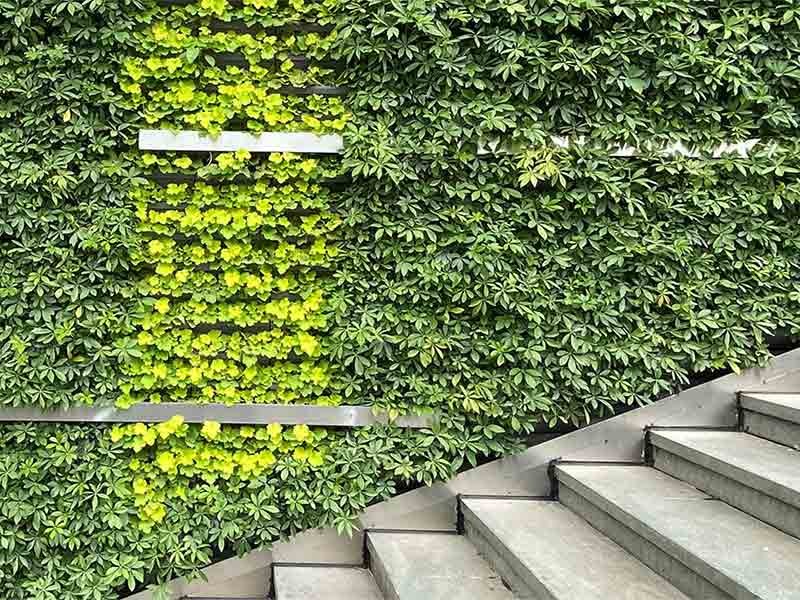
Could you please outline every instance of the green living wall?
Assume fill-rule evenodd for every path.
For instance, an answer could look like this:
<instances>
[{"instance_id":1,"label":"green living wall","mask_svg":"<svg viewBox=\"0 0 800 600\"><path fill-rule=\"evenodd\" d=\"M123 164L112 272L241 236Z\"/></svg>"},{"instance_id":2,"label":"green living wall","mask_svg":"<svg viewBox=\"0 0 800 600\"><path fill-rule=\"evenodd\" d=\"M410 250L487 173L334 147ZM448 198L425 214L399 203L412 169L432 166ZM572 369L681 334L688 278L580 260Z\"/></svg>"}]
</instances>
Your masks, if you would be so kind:
<instances>
[{"instance_id":1,"label":"green living wall","mask_svg":"<svg viewBox=\"0 0 800 600\"><path fill-rule=\"evenodd\" d=\"M358 510L412 485L449 477L464 464L515 450L542 423L580 422L672 392L695 372L743 368L768 359L766 337L781 329L797 333L799 256L800 14L787 2L566 2L298 2L209 0L159 7L117 2L40 0L2 5L0 76L0 199L6 215L0 240L1 403L49 407L91 402L196 401L372 404L401 413L437 410L442 426L415 433L382 426L347 432L299 427L190 426L177 419L153 426L3 426L0 430L0 597L14 599L105 598L192 571L214 560L317 525L349 529ZM344 131L347 149L341 161L282 155L147 155L132 151L132 133L142 127ZM761 138L750 156L708 157L721 141ZM349 88L347 98L286 94L286 89L329 84L335 80ZM679 140L698 146L699 158L665 156L662 148ZM609 145L637 146L636 158L609 157ZM586 141L565 149L551 142L551 134Z\"/></svg>"},{"instance_id":2,"label":"green living wall","mask_svg":"<svg viewBox=\"0 0 800 600\"><path fill-rule=\"evenodd\" d=\"M338 33L354 117L343 162L355 180L339 203L349 233L339 278L345 308L333 335L338 360L351 367L350 390L392 406L440 408L517 431L543 420L583 420L621 405L642 403L685 384L691 372L748 367L768 357L764 337L783 327L796 332L798 300L798 126L800 122L799 14L792 2L407 2L395 4L367 0L349 3ZM721 142L762 139L749 157L708 158ZM697 150L699 159L663 155L663 149L680 141ZM638 157L622 159L608 155L621 145L638 148ZM550 135L572 141L568 149L551 142Z\"/></svg>"},{"instance_id":3,"label":"green living wall","mask_svg":"<svg viewBox=\"0 0 800 600\"><path fill-rule=\"evenodd\" d=\"M135 136L130 114L120 110L121 95L116 79L118 67L113 55L120 52L135 23L133 16L141 4L135 1L67 2L56 0L38 0L34 2L4 2L0 7L0 286L0 404L62 407L71 404L111 401L116 397L119 351L114 347L115 338L131 327L132 312L124 297L131 265L129 250L133 223L124 190L131 177L129 166L118 154Z\"/></svg>"}]
</instances>

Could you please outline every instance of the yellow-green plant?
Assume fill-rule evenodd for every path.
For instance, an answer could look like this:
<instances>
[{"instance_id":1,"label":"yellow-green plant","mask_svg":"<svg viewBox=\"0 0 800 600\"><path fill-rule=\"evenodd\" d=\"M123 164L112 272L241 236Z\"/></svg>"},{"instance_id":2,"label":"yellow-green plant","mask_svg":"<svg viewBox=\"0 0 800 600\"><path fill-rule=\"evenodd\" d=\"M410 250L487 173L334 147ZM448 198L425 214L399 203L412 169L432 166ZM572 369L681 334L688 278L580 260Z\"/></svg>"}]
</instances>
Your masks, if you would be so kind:
<instances>
[{"instance_id":1,"label":"yellow-green plant","mask_svg":"<svg viewBox=\"0 0 800 600\"><path fill-rule=\"evenodd\" d=\"M342 131L349 118L341 98L316 92L305 95L303 87L332 85L335 71L323 61L336 37L332 32L298 30L275 33L261 29L250 29L245 31L219 30L219 17L226 16L227 2L220 2L209 8L207 15L199 6L161 7L143 14L141 18L145 25L136 38L140 54L129 58L124 62L120 87L128 95L130 108L137 110L148 124L159 127L196 128L215 133L227 127L243 126L253 131L312 131L321 133ZM244 5L255 11L270 11L267 6Z\"/></svg>"},{"instance_id":2,"label":"yellow-green plant","mask_svg":"<svg viewBox=\"0 0 800 600\"><path fill-rule=\"evenodd\" d=\"M202 427L187 425L182 417L176 416L164 422L151 425L141 423L115 427L110 430L110 441L134 452L128 468L132 474L131 489L138 516L138 527L148 533L155 524L164 520L170 503L187 502L200 482L212 485L219 480L235 479L244 482L260 477L280 460L317 467L324 462L326 430L322 429L314 430L305 425L286 427L276 424L261 426L227 427L213 421L206 421Z\"/></svg>"},{"instance_id":3,"label":"yellow-green plant","mask_svg":"<svg viewBox=\"0 0 800 600\"><path fill-rule=\"evenodd\" d=\"M125 376L118 404L125 407L138 402L295 403L340 404L341 395L320 334L328 325L329 278L326 273L339 250L329 239L341 222L329 209L329 194L319 178L332 172L321 161L288 154L271 154L264 160L253 159L247 151L219 154L208 164L187 156L167 157L145 154L141 160L151 179L131 191L137 206L139 243L132 255L142 272L136 288L140 298L138 305L138 332L125 344L134 357L123 366ZM170 177L191 174L193 181L157 183L155 175ZM255 177L252 183L237 183L235 176Z\"/></svg>"}]
</instances>

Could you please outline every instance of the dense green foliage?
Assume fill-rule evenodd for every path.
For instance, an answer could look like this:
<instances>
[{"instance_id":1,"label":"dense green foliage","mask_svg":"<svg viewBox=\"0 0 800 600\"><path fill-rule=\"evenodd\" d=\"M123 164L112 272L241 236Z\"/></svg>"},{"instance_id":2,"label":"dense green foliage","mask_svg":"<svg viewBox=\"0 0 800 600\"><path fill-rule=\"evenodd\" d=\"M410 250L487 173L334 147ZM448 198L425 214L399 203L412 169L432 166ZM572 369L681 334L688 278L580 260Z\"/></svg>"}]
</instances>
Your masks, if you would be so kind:
<instances>
[{"instance_id":1,"label":"dense green foliage","mask_svg":"<svg viewBox=\"0 0 800 600\"><path fill-rule=\"evenodd\" d=\"M391 407L430 407L518 429L563 419L580 422L618 405L644 403L687 382L690 372L744 367L767 359L765 337L779 326L797 329L800 294L800 239L796 225L800 215L797 147L747 159L681 160L662 158L623 161L595 155L550 157L547 168L557 173L536 188L517 185L521 171L516 158L471 161L417 170L420 179L406 182L401 193L392 182L364 181L359 195L348 195L345 223L357 241L344 256L338 277L347 306L334 333L334 359L353 366L348 389L356 399L373 398Z\"/></svg>"},{"instance_id":2,"label":"dense green foliage","mask_svg":"<svg viewBox=\"0 0 800 600\"><path fill-rule=\"evenodd\" d=\"M535 143L550 135L587 135L593 141L670 143L680 139L699 141L768 136L796 136L800 122L800 34L800 13L792 0L674 1L669 2L569 0L563 2L458 0L387 3L377 0L345 1L338 31L341 55L349 61L344 76L354 92L348 98L360 136L350 138L350 158L360 158L366 172L413 179L421 155L444 156L475 150L478 142L501 138Z\"/></svg>"},{"instance_id":3,"label":"dense green foliage","mask_svg":"<svg viewBox=\"0 0 800 600\"><path fill-rule=\"evenodd\" d=\"M130 261L128 250L133 214L126 206L125 187L130 176L124 162L114 159L118 151L125 149L135 132L130 116L119 109L121 99L115 77L120 65L115 60L124 44L139 4L136 0L73 2L58 0L16 1L0 3L0 258L0 404L25 404L49 407L114 399L117 356L113 338L130 327L130 308L122 296Z\"/></svg>"},{"instance_id":4,"label":"dense green foliage","mask_svg":"<svg viewBox=\"0 0 800 600\"><path fill-rule=\"evenodd\" d=\"M765 335L779 327L796 328L798 281L798 125L800 121L800 15L789 2L497 2L467 1L386 3L375 0L349 1L337 32L353 116L344 162L356 180L341 203L347 241L338 274L344 307L334 334L335 356L352 371L348 390L354 399L372 398L391 407L431 407L518 429L557 419L583 420L615 406L645 402L682 384L690 372L749 366L767 358ZM716 143L754 137L772 138L779 147L760 145L750 158L707 159ZM680 140L700 148L698 159L663 156L658 151ZM610 158L609 150L624 143L640 148L639 158ZM551 143L550 134L571 139L569 150Z\"/></svg>"},{"instance_id":5,"label":"dense green foliage","mask_svg":"<svg viewBox=\"0 0 800 600\"><path fill-rule=\"evenodd\" d=\"M216 131L245 128L258 131L295 130L333 133L342 129L348 119L340 97L296 92L331 83L333 72L323 61L336 35L321 27L328 19L328 8L332 1L312 2L273 0L245 0L231 4L226 0L215 0L196 3L154 5L139 17L143 28L135 35L136 53L124 61L122 88L130 97L131 107L140 112L146 123L163 127ZM304 29L303 22L315 24L308 31Z\"/></svg>"},{"instance_id":6,"label":"dense green foliage","mask_svg":"<svg viewBox=\"0 0 800 600\"><path fill-rule=\"evenodd\" d=\"M340 403L320 340L327 323L331 259L338 251L330 239L340 223L329 207L329 194L322 181L337 174L338 161L278 153L256 158L242 150L204 157L143 154L140 159L146 180L131 191L137 218L134 259L140 273L136 288L140 298L136 336L124 344L136 358L125 364L120 404L163 401L334 404ZM344 128L347 118L340 98L289 93L332 82L332 69L319 65L336 34L299 30L298 19L325 20L327 3L279 2L275 0L245 0L241 3L214 2L154 5L140 15L141 27L134 37L135 51L123 61L121 83L130 105L149 126L197 128L214 133L223 128L330 131Z\"/></svg>"},{"instance_id":7,"label":"dense green foliage","mask_svg":"<svg viewBox=\"0 0 800 600\"><path fill-rule=\"evenodd\" d=\"M428 483L452 476L464 460L474 464L478 456L507 449L493 443L494 428L465 428L457 421L439 431L407 432L383 427L343 432L274 425L263 427L189 426L177 419L151 426L139 424L122 427L12 426L0 428L0 530L6 534L0 549L0 595L8 600L101 598L192 572L220 555L246 551L307 528L330 526L349 532L355 516L368 504L393 496L398 484ZM339 403L324 354L331 279L325 273L338 253L333 237L340 221L330 208L332 197L318 181L338 174L338 167L329 161L277 154L258 160L239 152L208 157L145 154L137 157L137 179L114 192L98 190L127 220L113 251L126 259L114 273L104 273L100 285L115 286L107 299L121 304L134 317L101 334L104 344L114 340L127 359L106 385L110 393L118 386L122 405L138 401L293 402ZM215 108L216 95L190 91L194 77L236 77L243 67L256 79L274 72L277 83L310 84L319 72L288 69L285 54L243 35L192 37L159 20L134 36L137 47L157 53L158 61L117 57L127 105L158 126ZM196 61L208 51L244 51L249 65L225 68ZM254 114L244 105L225 108L206 128ZM174 12L188 20L192 10L172 7L139 14L138 19L165 19ZM245 9L271 11L274 2L245 2ZM148 69L137 81L148 81L149 91L130 76L137 66ZM219 16L229 8L223 3L205 3ZM272 72L260 65L269 58L278 59ZM159 113L151 107L182 98Z\"/></svg>"},{"instance_id":8,"label":"dense green foliage","mask_svg":"<svg viewBox=\"0 0 800 600\"><path fill-rule=\"evenodd\" d=\"M213 162L216 180L202 177L209 168L187 156L175 158L144 155L150 178L156 171L161 178L198 177L193 181L162 183L150 180L131 191L136 203L138 245L133 256L141 271L136 288L141 299L136 334L127 345L137 357L123 365L126 376L119 403L177 401L231 403L276 403L339 404L340 397L332 386L331 368L324 356L320 338L327 324L330 262L338 249L328 240L340 221L330 210L327 189L318 182L336 167L324 161L287 154L272 153L266 161L253 159L245 152L219 154ZM245 183L236 183L232 178L250 174Z\"/></svg>"},{"instance_id":9,"label":"dense green foliage","mask_svg":"<svg viewBox=\"0 0 800 600\"><path fill-rule=\"evenodd\" d=\"M514 450L541 421L579 421L674 390L694 371L741 368L767 359L765 336L783 327L797 332L800 303L800 144L800 14L787 2L641 2L328 1L216 0L138 10L135 0L19 1L0 4L0 204L6 215L0 233L0 387L5 403L56 406L93 400L166 401L368 403L400 412L438 410L444 421L434 432L379 427L342 432L310 428L187 426L178 419L152 426L3 426L0 430L0 595L11 600L99 599L193 571L221 555L246 551L307 528L333 526L347 532L359 510L408 486L449 477L465 463ZM120 155L139 118L157 126L338 130L347 124L344 167L354 179L345 191L326 190L321 183L340 168L308 157L138 155L135 172ZM703 145L752 137L765 138L749 158L664 157L658 149L679 139ZM297 53L328 59L340 60L348 106L306 95L286 101L283 88L330 83L331 66L298 61ZM291 35L273 28L338 18L335 35ZM637 159L610 158L609 143L639 146ZM588 142L565 150L550 142L552 133ZM249 23L249 30L218 25L230 20Z\"/></svg>"}]
</instances>

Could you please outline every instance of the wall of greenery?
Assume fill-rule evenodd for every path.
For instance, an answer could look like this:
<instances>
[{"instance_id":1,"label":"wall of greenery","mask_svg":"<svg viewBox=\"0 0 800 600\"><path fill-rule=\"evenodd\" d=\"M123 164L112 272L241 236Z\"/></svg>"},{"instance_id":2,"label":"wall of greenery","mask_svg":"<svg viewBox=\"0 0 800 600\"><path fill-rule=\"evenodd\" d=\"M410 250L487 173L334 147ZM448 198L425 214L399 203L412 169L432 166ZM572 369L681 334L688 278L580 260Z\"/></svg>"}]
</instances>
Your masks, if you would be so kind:
<instances>
[{"instance_id":1,"label":"wall of greenery","mask_svg":"<svg viewBox=\"0 0 800 600\"><path fill-rule=\"evenodd\" d=\"M126 310L126 319L97 334L113 358L99 402L284 402L335 404L342 401L324 333L332 316L330 271L342 240L335 237L340 222L324 180L340 175L338 161L278 154L254 158L244 151L210 156L136 153L130 134L143 124L157 127L195 126L213 133L223 127L340 130L348 118L338 97L282 96L284 89L325 83L331 68L315 64L334 36L303 24L303 18L325 22L325 6L246 1L238 5L206 1L191 5L133 7L119 23L136 31L121 30L104 55L110 92L108 113L119 114L127 129L111 146L97 149L109 169L125 170L126 178L108 178L95 190L97 205L113 205L125 221L117 243L105 248L125 259L98 279L98 295ZM457 424L440 431L415 433L380 427L347 432L274 424L265 427L191 426L178 417L161 424L112 427L16 425L0 427L0 528L6 541L0 547L0 597L12 599L105 598L195 571L216 557L239 553L310 527L332 526L347 532L365 505L393 496L399 484L431 482L451 476L462 462L490 452L491 439ZM56 386L64 400L45 395L40 406L79 404L87 400ZM85 207L88 225L102 226L105 212ZM26 390L19 388L19 404L33 404ZM44 11L33 20L45 29L47 17ZM43 207L40 218L49 219L50 207Z\"/></svg>"},{"instance_id":2,"label":"wall of greenery","mask_svg":"<svg viewBox=\"0 0 800 600\"><path fill-rule=\"evenodd\" d=\"M344 307L333 334L336 360L350 368L349 394L391 406L436 408L514 429L526 429L541 420L583 420L618 406L645 402L685 383L690 372L741 368L762 362L768 355L764 336L780 328L798 331L798 126L800 122L800 15L791 2L559 2L412 1L399 4L359 0L348 3L337 32L353 118L343 163L355 179L340 202L348 238L338 277ZM761 138L763 142L749 158L709 158L719 142ZM701 158L666 157L658 151L681 140L699 151ZM630 159L609 158L609 147L636 146L641 155ZM565 150L550 142L551 134L584 143Z\"/></svg>"},{"instance_id":3,"label":"wall of greenery","mask_svg":"<svg viewBox=\"0 0 800 600\"><path fill-rule=\"evenodd\" d=\"M130 329L132 312L123 295L131 262L129 254L133 212L128 208L125 190L132 176L130 166L118 156L135 135L132 115L121 109L122 97L115 78L120 66L116 60L130 39L135 14L142 5L136 0L105 0L101 2L72 2L60 0L17 1L0 4L0 212L0 405L63 406L76 403L113 402L116 395L118 352L113 340Z\"/></svg>"},{"instance_id":4,"label":"wall of greenery","mask_svg":"<svg viewBox=\"0 0 800 600\"><path fill-rule=\"evenodd\" d=\"M304 427L189 426L179 418L152 426L1 426L0 432L0 597L16 600L101 599L192 572L218 557L240 553L309 527L333 526L348 532L358 511L409 486L447 478L467 463L517 450L534 427L563 421L577 423L674 391L694 372L744 368L768 359L767 336L782 328L797 333L800 298L800 135L800 15L789 2L540 2L504 2L204 0L161 6L121 1L20 0L0 5L0 201L7 217L0 226L0 387L4 404L48 407L93 402L184 401L372 404L400 413L435 410L443 416L436 430L413 432L382 426L345 432ZM126 153L140 125L207 129L345 131L347 149L341 161L283 155L254 157L242 152L214 156ZM706 157L720 140L762 138L751 156ZM348 97L297 94L296 88L331 84L335 78L350 89ZM665 156L658 149L679 139L700 146L700 158ZM609 158L608 145L628 143L641 149L637 158ZM548 141L552 134L588 140L565 150ZM332 188L324 182L345 173L352 183Z\"/></svg>"},{"instance_id":5,"label":"wall of greenery","mask_svg":"<svg viewBox=\"0 0 800 600\"><path fill-rule=\"evenodd\" d=\"M450 476L458 466L455 457L463 456L485 443L477 436L453 429L439 433L407 434L384 428L365 428L345 434L294 427L190 427L175 420L157 425L119 428L48 425L18 425L0 427L0 533L0 595L8 600L104 600L128 594L134 589L196 571L219 557L244 552L308 528L332 526L350 532L354 517L367 505L395 495L398 481L430 482Z\"/></svg>"}]
</instances>

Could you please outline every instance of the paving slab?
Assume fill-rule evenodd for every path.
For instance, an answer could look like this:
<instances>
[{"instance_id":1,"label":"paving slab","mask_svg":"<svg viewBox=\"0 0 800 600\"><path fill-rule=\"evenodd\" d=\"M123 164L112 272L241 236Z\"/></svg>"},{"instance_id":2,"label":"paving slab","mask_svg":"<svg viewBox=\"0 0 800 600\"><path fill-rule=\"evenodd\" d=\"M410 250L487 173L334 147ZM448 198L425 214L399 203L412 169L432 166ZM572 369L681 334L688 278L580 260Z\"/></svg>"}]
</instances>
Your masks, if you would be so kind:
<instances>
[{"instance_id":1,"label":"paving slab","mask_svg":"<svg viewBox=\"0 0 800 600\"><path fill-rule=\"evenodd\" d=\"M297 566L276 566L274 570L274 590L275 600L384 600L370 572L365 569L349 567Z\"/></svg>"},{"instance_id":2,"label":"paving slab","mask_svg":"<svg viewBox=\"0 0 800 600\"><path fill-rule=\"evenodd\" d=\"M740 397L742 413L742 423L744 431L796 449L800 449L800 394L780 393L742 393Z\"/></svg>"},{"instance_id":3,"label":"paving slab","mask_svg":"<svg viewBox=\"0 0 800 600\"><path fill-rule=\"evenodd\" d=\"M742 408L800 424L800 394L790 393L742 393L740 396L740 401Z\"/></svg>"},{"instance_id":4,"label":"paving slab","mask_svg":"<svg viewBox=\"0 0 800 600\"><path fill-rule=\"evenodd\" d=\"M685 459L775 497L786 503L800 508L800 452L779 444L741 432L690 430L653 430L650 435L651 443Z\"/></svg>"}]
</instances>

